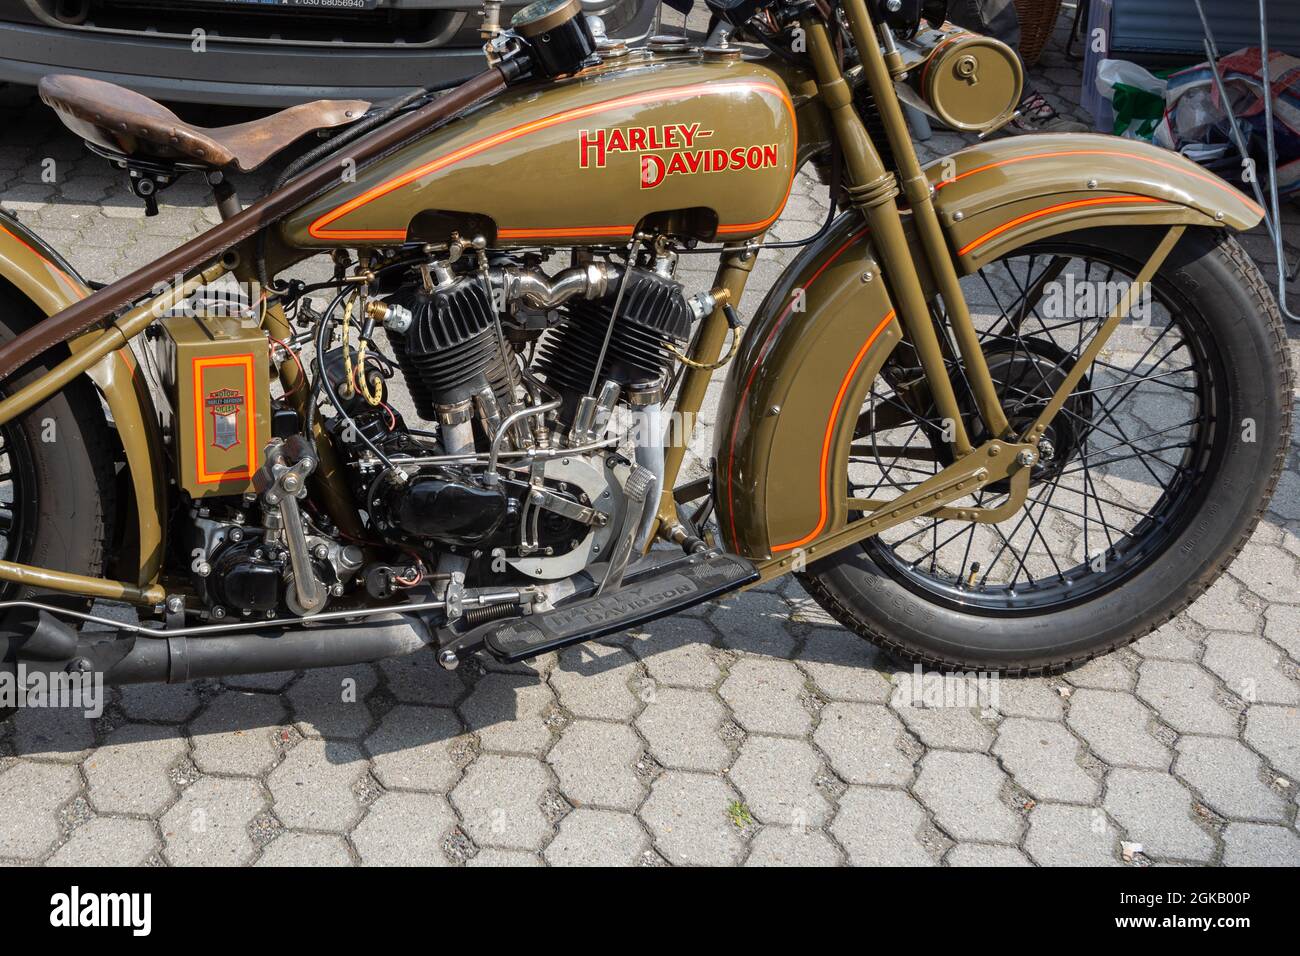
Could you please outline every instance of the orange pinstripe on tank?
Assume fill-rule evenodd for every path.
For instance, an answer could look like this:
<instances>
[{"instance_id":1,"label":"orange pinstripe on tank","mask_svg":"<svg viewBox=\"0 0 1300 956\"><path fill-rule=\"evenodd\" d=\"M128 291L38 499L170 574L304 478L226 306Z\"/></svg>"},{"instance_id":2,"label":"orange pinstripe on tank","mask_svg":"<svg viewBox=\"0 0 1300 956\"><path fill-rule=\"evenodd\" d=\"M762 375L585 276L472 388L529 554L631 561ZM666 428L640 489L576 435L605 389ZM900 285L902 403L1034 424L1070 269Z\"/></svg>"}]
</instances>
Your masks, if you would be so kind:
<instances>
[{"instance_id":1,"label":"orange pinstripe on tank","mask_svg":"<svg viewBox=\"0 0 1300 956\"><path fill-rule=\"evenodd\" d=\"M777 95L788 112L792 131L797 130L794 108L786 91L775 84L761 81L736 80L647 91L560 112L483 138L377 185L314 220L307 229L313 238L331 240L404 241L406 229L356 230L328 228L330 224L376 199L412 182L503 144L557 125L626 107L685 98L704 93L715 94L732 90L759 90ZM636 224L532 229L500 229L499 238L530 238L631 236ZM727 234L765 228L778 218L788 199L794 179L797 142L790 162L791 174L784 198L771 216L756 223L719 225L718 234Z\"/></svg>"}]
</instances>

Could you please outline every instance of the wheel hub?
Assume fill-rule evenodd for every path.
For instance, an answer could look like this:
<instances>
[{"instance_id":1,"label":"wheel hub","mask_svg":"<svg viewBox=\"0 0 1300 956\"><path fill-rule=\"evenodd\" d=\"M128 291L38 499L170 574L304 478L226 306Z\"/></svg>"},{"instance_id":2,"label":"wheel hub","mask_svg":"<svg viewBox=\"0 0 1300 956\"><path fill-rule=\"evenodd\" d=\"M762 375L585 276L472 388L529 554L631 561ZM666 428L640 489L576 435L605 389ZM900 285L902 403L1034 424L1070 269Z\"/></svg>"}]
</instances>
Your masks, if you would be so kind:
<instances>
[{"instance_id":1,"label":"wheel hub","mask_svg":"<svg viewBox=\"0 0 1300 956\"><path fill-rule=\"evenodd\" d=\"M1022 435L1030 429L1068 375L1073 364L1069 354L1050 343L1028 340L1003 350L995 350L987 355L990 373L1008 419L1010 432ZM1038 443L1039 454L1031 472L1031 485L1055 480L1079 452L1087 422L1091 421L1093 403L1089 388L1089 377L1085 374L1045 430ZM972 397L967 395L963 411L970 421L979 421ZM989 439L981 427L977 442ZM1007 482L999 482L991 486L995 491L1006 486Z\"/></svg>"}]
</instances>

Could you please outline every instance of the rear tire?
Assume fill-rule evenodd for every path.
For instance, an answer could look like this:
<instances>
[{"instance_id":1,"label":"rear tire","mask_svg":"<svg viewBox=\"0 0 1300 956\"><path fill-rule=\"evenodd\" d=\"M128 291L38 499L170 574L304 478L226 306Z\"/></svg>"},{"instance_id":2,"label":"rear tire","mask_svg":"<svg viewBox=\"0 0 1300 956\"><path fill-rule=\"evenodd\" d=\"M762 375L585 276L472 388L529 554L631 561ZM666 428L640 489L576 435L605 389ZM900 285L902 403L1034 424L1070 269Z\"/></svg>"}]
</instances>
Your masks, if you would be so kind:
<instances>
[{"instance_id":1,"label":"rear tire","mask_svg":"<svg viewBox=\"0 0 1300 956\"><path fill-rule=\"evenodd\" d=\"M1186 233L1154 279L1155 295L1169 297L1171 315L1182 309L1205 342L1219 381L1215 400L1223 405L1206 428L1215 435L1215 446L1197 454L1194 487L1170 517L1136 527L1134 534L1159 526L1167 538L1144 549L1131 545L1133 569L1096 594L1058 584L1054 603L1015 602L1016 579L1011 577L1011 596L987 600L974 589L963 593L966 557L946 587L928 587L906 572L906 563L887 559L877 539L842 550L816 563L799 577L807 592L843 625L905 659L939 667L1031 674L1055 670L1102 655L1153 630L1186 608L1220 575L1246 543L1265 510L1284 463L1290 435L1291 379L1283 326L1275 302L1262 276L1235 239L1220 230L1196 229ZM1094 250L1099 258L1123 259L1134 274L1160 236L1149 230L1082 231L1055 240L1077 249ZM1246 440L1248 418L1254 420L1253 441Z\"/></svg>"},{"instance_id":2,"label":"rear tire","mask_svg":"<svg viewBox=\"0 0 1300 956\"><path fill-rule=\"evenodd\" d=\"M0 429L0 556L9 561L85 575L102 576L113 529L116 445L97 392L90 380L83 375L46 401ZM8 289L0 291L0 342L13 339L37 319L30 304ZM0 600L38 600L80 610L88 608L90 599L50 592L6 582L0 585ZM46 372L68 353L58 348L38 362L31 363L0 386L0 394L11 394Z\"/></svg>"}]
</instances>

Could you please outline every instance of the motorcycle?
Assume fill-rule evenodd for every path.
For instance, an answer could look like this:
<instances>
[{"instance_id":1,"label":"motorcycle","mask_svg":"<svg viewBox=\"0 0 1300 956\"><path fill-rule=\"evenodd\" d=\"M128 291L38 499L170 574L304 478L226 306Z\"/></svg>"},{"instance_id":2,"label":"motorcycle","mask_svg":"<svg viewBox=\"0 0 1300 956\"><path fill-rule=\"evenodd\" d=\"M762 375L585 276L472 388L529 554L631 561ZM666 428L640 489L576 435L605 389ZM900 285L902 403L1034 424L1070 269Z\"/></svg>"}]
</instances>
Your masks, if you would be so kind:
<instances>
[{"instance_id":1,"label":"motorcycle","mask_svg":"<svg viewBox=\"0 0 1300 956\"><path fill-rule=\"evenodd\" d=\"M1014 118L1023 83L1020 61L1003 43L954 28L934 0L709 0L714 22L704 46L670 36L631 46L600 35L575 0L538 0L502 27L495 4L485 5L483 72L448 92L417 90L388 103L317 101L234 127L199 128L143 96L90 78L46 76L40 96L87 145L123 171L148 211L180 176L205 178L221 223L123 279L94 288L41 239L9 217L0 222L0 485L5 669L143 683L358 663L431 647L446 668L483 653L509 663L628 628L790 572L844 626L902 657L934 666L1038 674L1106 653L1164 623L1210 586L1253 532L1279 476L1289 435L1291 386L1277 304L1233 234L1258 224L1263 212L1238 190L1179 156L1133 141L1086 133L986 139L922 167L903 110L922 109L952 128L989 135ZM776 242L769 235L805 165L827 187L828 219L811 237ZM321 137L252 205L241 204L227 174L256 168L309 133ZM709 382L724 374L707 476L684 480L683 462ZM800 250L748 317L741 298L759 255L777 247ZM718 261L710 287L687 288L677 264L700 254ZM285 273L324 253L333 275L312 283ZM133 606L135 621L106 616L95 602Z\"/></svg>"}]
</instances>

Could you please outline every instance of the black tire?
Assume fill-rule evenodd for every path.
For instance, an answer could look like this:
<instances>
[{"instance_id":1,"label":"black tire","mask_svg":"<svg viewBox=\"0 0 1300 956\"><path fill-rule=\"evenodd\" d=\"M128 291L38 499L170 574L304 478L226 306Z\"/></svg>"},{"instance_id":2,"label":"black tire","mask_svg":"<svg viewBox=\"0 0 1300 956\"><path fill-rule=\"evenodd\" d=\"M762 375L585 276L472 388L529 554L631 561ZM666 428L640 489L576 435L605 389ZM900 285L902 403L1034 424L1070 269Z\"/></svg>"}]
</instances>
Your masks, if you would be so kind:
<instances>
[{"instance_id":1,"label":"black tire","mask_svg":"<svg viewBox=\"0 0 1300 956\"><path fill-rule=\"evenodd\" d=\"M0 428L0 525L0 553L5 559L44 568L95 576L103 576L115 511L115 469L117 442L106 420L100 398L92 383L83 376L14 422ZM8 288L0 291L0 340L8 342L39 319L31 305ZM88 608L89 600L64 594L55 594L7 582L0 586L0 600L33 599L81 610ZM33 363L0 386L0 394L10 394L47 371L68 353L58 348L40 362Z\"/></svg>"},{"instance_id":2,"label":"black tire","mask_svg":"<svg viewBox=\"0 0 1300 956\"><path fill-rule=\"evenodd\" d=\"M885 559L886 550L872 541L842 550L810 566L799 578L807 591L843 625L902 658L942 668L993 670L1011 674L1045 673L1096 657L1134 640L1169 620L1204 592L1244 546L1264 512L1284 463L1290 435L1291 377L1282 322L1266 282L1235 239L1221 230L1191 229L1183 237L1152 283L1156 296L1167 297L1171 317L1181 308L1186 322L1208 338L1205 351L1213 362L1222 411L1212 416L1213 443L1198 454L1195 479L1199 483L1182 501L1180 514L1167 519L1166 539L1146 553L1135 547L1133 571L1103 591L1045 608L971 606L978 603L949 599ZM1125 261L1133 276L1158 239L1160 233L1144 229L1077 232L1056 240ZM950 594L960 595L966 567L963 555ZM1245 419L1254 419L1254 442L1243 441Z\"/></svg>"}]
</instances>

